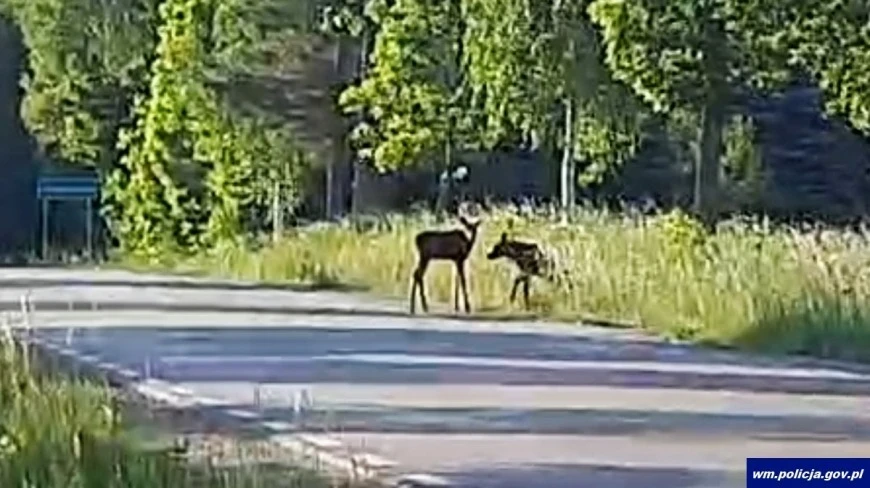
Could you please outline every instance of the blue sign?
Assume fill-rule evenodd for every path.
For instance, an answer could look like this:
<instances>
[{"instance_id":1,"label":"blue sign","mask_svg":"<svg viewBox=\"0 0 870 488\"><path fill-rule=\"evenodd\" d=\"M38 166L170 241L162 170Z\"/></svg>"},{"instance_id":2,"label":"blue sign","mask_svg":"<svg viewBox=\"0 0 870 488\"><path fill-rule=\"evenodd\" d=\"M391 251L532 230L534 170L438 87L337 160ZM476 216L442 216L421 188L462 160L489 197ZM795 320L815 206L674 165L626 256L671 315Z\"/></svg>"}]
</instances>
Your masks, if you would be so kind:
<instances>
[{"instance_id":1,"label":"blue sign","mask_svg":"<svg viewBox=\"0 0 870 488\"><path fill-rule=\"evenodd\" d=\"M94 175L84 175L80 176L43 176L38 178L36 191L38 199L63 199L82 198L89 199L97 197L99 190L99 179Z\"/></svg>"}]
</instances>

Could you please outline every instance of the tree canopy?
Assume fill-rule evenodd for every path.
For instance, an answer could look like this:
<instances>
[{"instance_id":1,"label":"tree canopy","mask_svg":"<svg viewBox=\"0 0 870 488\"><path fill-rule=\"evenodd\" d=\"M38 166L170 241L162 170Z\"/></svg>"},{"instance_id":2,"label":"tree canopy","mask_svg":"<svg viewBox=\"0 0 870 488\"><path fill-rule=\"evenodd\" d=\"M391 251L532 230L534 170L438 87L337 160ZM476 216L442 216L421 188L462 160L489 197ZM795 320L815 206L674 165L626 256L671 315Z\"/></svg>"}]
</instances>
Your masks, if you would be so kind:
<instances>
[{"instance_id":1,"label":"tree canopy","mask_svg":"<svg viewBox=\"0 0 870 488\"><path fill-rule=\"evenodd\" d=\"M450 165L456 151L499 147L536 148L547 162L561 164L563 204L573 203L573 184L592 184L635 157L653 125L692 129L695 149L695 209L706 217L716 212L723 158L759 159L747 143L734 143L733 136L752 141L752 121L731 113L733 99L742 93L775 93L798 79L816 82L825 95L827 113L845 118L856 130L870 135L870 6L861 0L447 0L0 0L0 12L18 25L28 51L21 113L26 125L50 157L97 168L105 178L108 216L115 233L128 249L157 255L165 247L194 248L256 230L255 217L280 191L296 198L310 162L293 121L297 108L271 99L258 114L237 109L232 88L248 82L288 87L276 97L293 98L292 73L284 69L327 41L367 45L366 69L326 109L352 116L350 137L358 153L383 172L425 165Z\"/></svg>"},{"instance_id":2,"label":"tree canopy","mask_svg":"<svg viewBox=\"0 0 870 488\"><path fill-rule=\"evenodd\" d=\"M837 0L831 1L809 0L802 2L794 0L789 12L794 23L790 33L796 62L818 82L826 97L826 109L831 113L848 118L854 127L866 134L870 134L870 80L866 75L870 69L870 4L860 0Z\"/></svg>"},{"instance_id":3,"label":"tree canopy","mask_svg":"<svg viewBox=\"0 0 870 488\"><path fill-rule=\"evenodd\" d=\"M364 119L356 128L354 138L363 155L383 169L393 169L419 162L423 159L439 159L446 153L449 160L449 146L459 139L459 120L464 117L459 103L462 98L461 43L462 24L458 1L435 2L428 0L378 0L367 3L364 13L377 27L377 34L371 55L372 65L360 83L350 87L341 94L340 104L349 112L361 115Z\"/></svg>"},{"instance_id":4,"label":"tree canopy","mask_svg":"<svg viewBox=\"0 0 870 488\"><path fill-rule=\"evenodd\" d=\"M657 112L667 113L686 112L699 123L696 165L695 205L698 212L708 214L715 209L721 156L724 148L722 140L727 118L727 107L735 91L745 87L770 90L782 86L791 76L788 64L788 45L778 41L787 38L781 30L771 30L771 22L782 21L781 12L773 3L762 0L751 2L719 0L597 0L588 8L593 19L601 28L606 45L606 61L616 78L629 86ZM770 16L758 14L769 11Z\"/></svg>"},{"instance_id":5,"label":"tree canopy","mask_svg":"<svg viewBox=\"0 0 870 488\"><path fill-rule=\"evenodd\" d=\"M156 7L159 0L3 0L5 8L21 31L29 54L27 60L28 70L21 79L26 93L21 111L26 126L48 150L50 154L84 165L108 165L117 156L114 147L118 129L129 113L132 93L144 86L149 59L152 55L156 33Z\"/></svg>"}]
</instances>

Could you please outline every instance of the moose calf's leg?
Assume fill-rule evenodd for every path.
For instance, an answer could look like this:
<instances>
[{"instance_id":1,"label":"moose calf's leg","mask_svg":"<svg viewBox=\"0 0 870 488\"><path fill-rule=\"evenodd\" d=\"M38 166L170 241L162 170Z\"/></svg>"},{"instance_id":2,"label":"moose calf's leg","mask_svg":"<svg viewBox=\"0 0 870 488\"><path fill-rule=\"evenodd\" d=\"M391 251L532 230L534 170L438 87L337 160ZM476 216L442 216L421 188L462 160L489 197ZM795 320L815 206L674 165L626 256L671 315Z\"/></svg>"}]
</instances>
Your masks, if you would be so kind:
<instances>
[{"instance_id":1,"label":"moose calf's leg","mask_svg":"<svg viewBox=\"0 0 870 488\"><path fill-rule=\"evenodd\" d=\"M526 275L523 280L523 286L524 302L526 310L530 309L529 299L530 283L531 276Z\"/></svg>"},{"instance_id":2,"label":"moose calf's leg","mask_svg":"<svg viewBox=\"0 0 870 488\"><path fill-rule=\"evenodd\" d=\"M523 275L517 276L514 280L509 299L512 305L515 300L517 291L520 284L523 279Z\"/></svg>"},{"instance_id":3,"label":"moose calf's leg","mask_svg":"<svg viewBox=\"0 0 870 488\"><path fill-rule=\"evenodd\" d=\"M415 274L412 277L412 282L409 300L410 302L410 313L413 314L415 313L415 307L417 287L418 286Z\"/></svg>"},{"instance_id":4,"label":"moose calf's leg","mask_svg":"<svg viewBox=\"0 0 870 488\"><path fill-rule=\"evenodd\" d=\"M457 263L457 271L461 286L464 300L465 312L470 314L470 304L467 289L467 283L465 274L464 261Z\"/></svg>"},{"instance_id":5,"label":"moose calf's leg","mask_svg":"<svg viewBox=\"0 0 870 488\"><path fill-rule=\"evenodd\" d=\"M418 264L413 273L413 283L411 291L410 305L411 313L415 312L416 291L419 289L421 305L424 312L428 312L428 306L425 294L424 281L426 270L428 266L428 261L421 259Z\"/></svg>"},{"instance_id":6,"label":"moose calf's leg","mask_svg":"<svg viewBox=\"0 0 870 488\"><path fill-rule=\"evenodd\" d=\"M428 313L428 306L425 289L425 268L419 273L418 287L420 295L421 304L422 310L423 308L424 313Z\"/></svg>"},{"instance_id":7,"label":"moose calf's leg","mask_svg":"<svg viewBox=\"0 0 870 488\"><path fill-rule=\"evenodd\" d=\"M411 284L409 299L409 310L411 314L415 314L415 306L416 296L417 282L416 278L415 273L412 273L412 277Z\"/></svg>"},{"instance_id":8,"label":"moose calf's leg","mask_svg":"<svg viewBox=\"0 0 870 488\"><path fill-rule=\"evenodd\" d=\"M458 313L459 309L459 273L454 273L453 278L453 311Z\"/></svg>"}]
</instances>

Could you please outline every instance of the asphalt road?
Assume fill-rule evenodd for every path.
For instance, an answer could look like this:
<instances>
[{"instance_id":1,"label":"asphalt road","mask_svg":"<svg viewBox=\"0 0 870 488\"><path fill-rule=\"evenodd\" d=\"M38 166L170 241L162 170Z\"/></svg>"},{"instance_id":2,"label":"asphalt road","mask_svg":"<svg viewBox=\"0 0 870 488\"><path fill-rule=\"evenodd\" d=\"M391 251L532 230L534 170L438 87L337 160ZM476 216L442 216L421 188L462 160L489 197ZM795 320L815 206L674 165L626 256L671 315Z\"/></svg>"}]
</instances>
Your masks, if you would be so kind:
<instances>
[{"instance_id":1,"label":"asphalt road","mask_svg":"<svg viewBox=\"0 0 870 488\"><path fill-rule=\"evenodd\" d=\"M42 340L96 363L113 365L140 382L159 382L210 401L219 408L256 411L276 437L306 435L311 439L335 440L395 463L396 474L426 474L418 479L469 488L586 487L745 487L745 458L771 456L867 456L870 451L870 374L867 369L807 361L774 360L658 342L633 332L532 322L499 322L404 316L404 304L333 292L304 292L240 286L232 283L138 275L112 271L96 272L6 268L0 272L0 305L15 310L21 293L29 293L36 309L32 322Z\"/></svg>"}]
</instances>

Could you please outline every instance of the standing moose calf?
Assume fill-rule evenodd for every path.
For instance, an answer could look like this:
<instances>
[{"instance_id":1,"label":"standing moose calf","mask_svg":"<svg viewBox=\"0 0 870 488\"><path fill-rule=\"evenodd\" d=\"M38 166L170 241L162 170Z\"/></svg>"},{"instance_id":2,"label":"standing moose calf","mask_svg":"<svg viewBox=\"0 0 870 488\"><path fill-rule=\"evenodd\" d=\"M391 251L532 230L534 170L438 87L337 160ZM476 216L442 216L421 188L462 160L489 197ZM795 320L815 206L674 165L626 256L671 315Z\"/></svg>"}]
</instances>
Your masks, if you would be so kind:
<instances>
[{"instance_id":1,"label":"standing moose calf","mask_svg":"<svg viewBox=\"0 0 870 488\"><path fill-rule=\"evenodd\" d=\"M476 241L477 231L481 221L469 222L464 216L460 216L459 221L465 229L440 230L429 230L420 232L415 238L415 245L418 257L418 262L413 274L413 281L410 297L410 310L411 314L415 313L416 292L419 288L422 309L427 313L428 307L425 292L424 282L425 274L431 261L436 260L452 261L455 265L456 273L454 280L454 310L459 311L459 302L457 280L462 290L465 312L470 314L470 309L465 272L465 263Z\"/></svg>"},{"instance_id":2,"label":"standing moose calf","mask_svg":"<svg viewBox=\"0 0 870 488\"><path fill-rule=\"evenodd\" d=\"M515 278L510 295L510 303L514 302L519 285L523 285L524 304L526 309L529 310L529 292L531 277L537 276L553 282L559 282L568 277L565 270L559 271L560 265L554 253L545 251L539 244L508 239L507 234L503 232L500 239L487 255L487 260L494 260L502 258L506 258L514 263L519 271L519 275ZM571 286L570 280L566 280L567 284Z\"/></svg>"}]
</instances>

